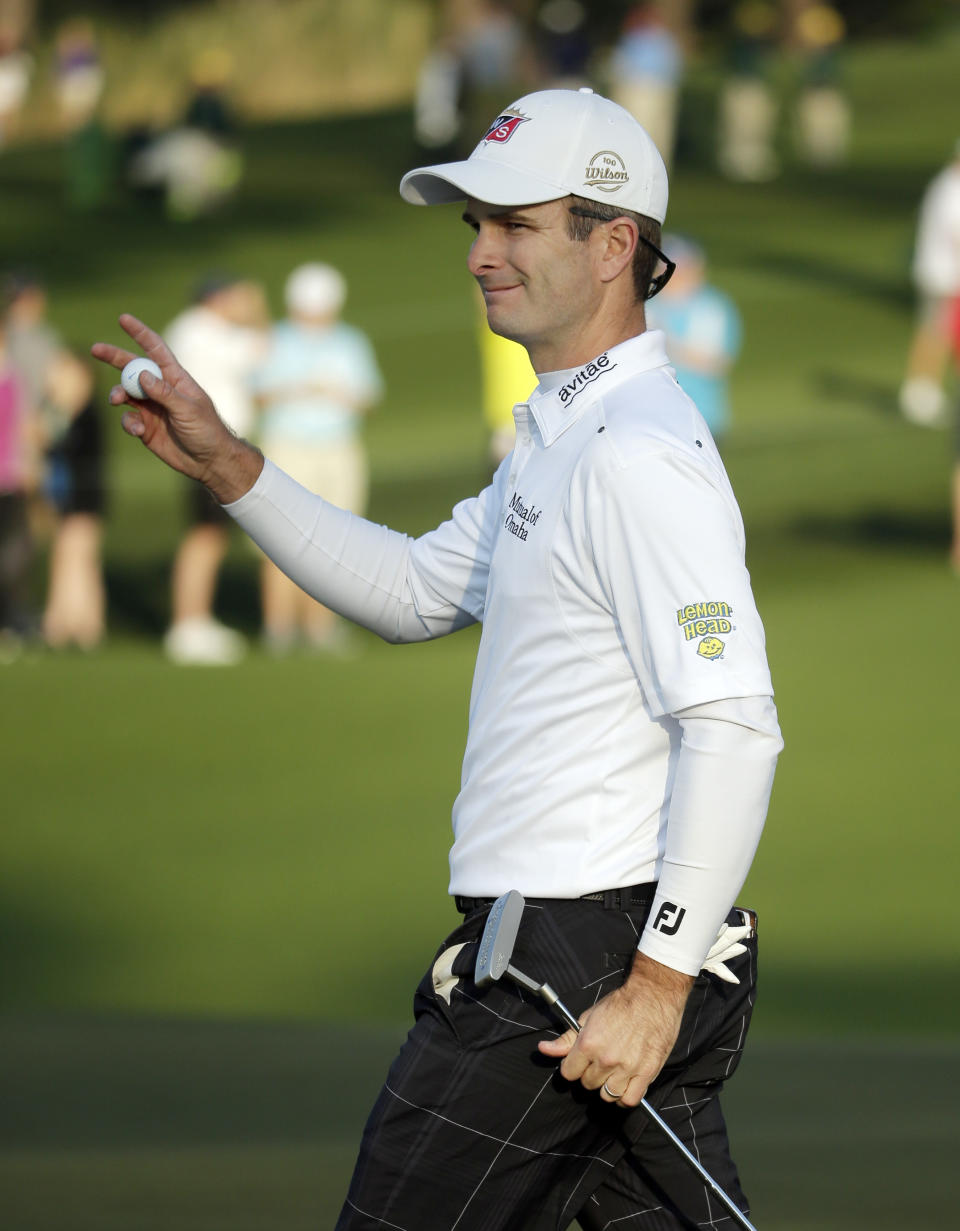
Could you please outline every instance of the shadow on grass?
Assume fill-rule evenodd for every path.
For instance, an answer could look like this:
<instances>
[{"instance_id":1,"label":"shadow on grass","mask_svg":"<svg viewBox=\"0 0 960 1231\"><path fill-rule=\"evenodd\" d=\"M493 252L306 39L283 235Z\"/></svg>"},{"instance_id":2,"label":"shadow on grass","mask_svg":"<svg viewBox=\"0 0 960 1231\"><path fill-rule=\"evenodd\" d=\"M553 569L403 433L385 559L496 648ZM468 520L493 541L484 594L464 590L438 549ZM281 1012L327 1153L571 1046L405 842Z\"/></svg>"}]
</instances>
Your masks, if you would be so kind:
<instances>
[{"instance_id":1,"label":"shadow on grass","mask_svg":"<svg viewBox=\"0 0 960 1231\"><path fill-rule=\"evenodd\" d=\"M170 560L149 557L142 560L106 560L105 578L112 631L159 641L167 629L170 617ZM228 560L219 574L215 604L218 617L249 635L256 635L260 627L260 601L255 561Z\"/></svg>"},{"instance_id":2,"label":"shadow on grass","mask_svg":"<svg viewBox=\"0 0 960 1231\"><path fill-rule=\"evenodd\" d=\"M833 369L825 369L814 374L813 383L817 393L832 400L854 403L862 406L866 409L889 418L899 418L898 392L896 388L882 381L872 380L857 374Z\"/></svg>"},{"instance_id":3,"label":"shadow on grass","mask_svg":"<svg viewBox=\"0 0 960 1231\"><path fill-rule=\"evenodd\" d=\"M11 1225L41 1227L51 1231L112 1226L138 1231L175 1225L196 1230L332 1225L347 1185L364 1119L403 1033L401 1028L341 1024L166 1020L128 1018L0 1017L0 1057L4 1094L0 1107L0 1180ZM724 1097L730 1134L757 1224L769 1231L829 1231L953 1225L952 1159L960 1142L948 1095L960 1076L960 1042L857 1038L812 1040L797 1034L788 1039L754 1041Z\"/></svg>"},{"instance_id":4,"label":"shadow on grass","mask_svg":"<svg viewBox=\"0 0 960 1231\"><path fill-rule=\"evenodd\" d=\"M949 547L951 535L948 512L924 511L911 512L876 508L843 514L806 515L791 524L790 533L795 537L814 544L821 543L853 548L916 553L941 557Z\"/></svg>"}]
</instances>

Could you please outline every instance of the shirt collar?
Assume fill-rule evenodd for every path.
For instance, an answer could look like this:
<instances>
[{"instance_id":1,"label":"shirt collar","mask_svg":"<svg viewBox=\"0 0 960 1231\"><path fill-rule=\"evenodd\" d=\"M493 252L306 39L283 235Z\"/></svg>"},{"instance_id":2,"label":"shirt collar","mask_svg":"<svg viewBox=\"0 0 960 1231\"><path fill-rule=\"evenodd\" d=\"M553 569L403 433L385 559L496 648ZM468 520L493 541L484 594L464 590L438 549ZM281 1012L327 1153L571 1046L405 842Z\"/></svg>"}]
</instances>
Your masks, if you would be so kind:
<instances>
[{"instance_id":1,"label":"shirt collar","mask_svg":"<svg viewBox=\"0 0 960 1231\"><path fill-rule=\"evenodd\" d=\"M567 379L546 389L538 386L531 396L528 405L539 430L545 447L549 447L574 423L580 419L585 409L630 377L640 372L669 365L663 331L649 330L619 344L568 374Z\"/></svg>"}]
</instances>

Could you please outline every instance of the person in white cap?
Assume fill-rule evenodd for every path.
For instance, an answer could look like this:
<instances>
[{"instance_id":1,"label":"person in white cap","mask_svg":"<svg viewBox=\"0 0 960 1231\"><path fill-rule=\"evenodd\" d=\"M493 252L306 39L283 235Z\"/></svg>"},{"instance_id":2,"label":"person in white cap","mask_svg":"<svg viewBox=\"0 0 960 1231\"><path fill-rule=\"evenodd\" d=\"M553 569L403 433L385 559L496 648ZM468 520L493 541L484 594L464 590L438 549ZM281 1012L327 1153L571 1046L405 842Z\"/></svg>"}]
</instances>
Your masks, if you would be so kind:
<instances>
[{"instance_id":1,"label":"person in white cap","mask_svg":"<svg viewBox=\"0 0 960 1231\"><path fill-rule=\"evenodd\" d=\"M367 1124L354 1177L337 1226L342 1231L388 1227L478 1230L605 1226L630 1218L661 1229L720 1224L728 1214L638 1106L644 1094L741 1208L745 1207L717 1095L739 1060L755 994L756 938L751 916L734 908L763 826L781 741L759 619L745 566L742 522L721 461L700 415L672 376L661 335L645 331L644 302L669 277L657 244L668 200L665 167L648 135L624 109L589 91L548 90L525 96L497 116L466 161L411 171L400 191L412 203L465 202L462 214L475 234L467 265L483 291L491 328L525 345L540 383L516 412L517 442L484 492L457 505L449 521L414 541L325 504L223 429L210 402L152 329L125 314L120 325L163 369L142 405L113 390L126 430L168 463L199 478L274 560L317 598L393 642L425 640L482 621L460 793L454 805L450 889L465 919L443 943L416 992L415 1021ZM554 987L580 1019L582 1031L562 1030L540 1001L505 981L478 988L472 974L491 901L512 888L527 900L512 956L517 969ZM121 368L130 351L98 342L94 356Z\"/></svg>"},{"instance_id":2,"label":"person in white cap","mask_svg":"<svg viewBox=\"0 0 960 1231\"><path fill-rule=\"evenodd\" d=\"M268 458L307 488L340 507L359 514L365 511L368 488L368 463L358 430L364 415L382 394L382 380L371 343L361 331L339 320L348 289L341 272L326 264L315 262L299 265L288 277L284 291L288 317L273 327L267 354L250 376L260 414L256 438ZM333 612L310 597L268 559L264 559L261 577L264 642L272 653L286 653L302 638L310 649L338 652L344 648L344 627Z\"/></svg>"}]
</instances>

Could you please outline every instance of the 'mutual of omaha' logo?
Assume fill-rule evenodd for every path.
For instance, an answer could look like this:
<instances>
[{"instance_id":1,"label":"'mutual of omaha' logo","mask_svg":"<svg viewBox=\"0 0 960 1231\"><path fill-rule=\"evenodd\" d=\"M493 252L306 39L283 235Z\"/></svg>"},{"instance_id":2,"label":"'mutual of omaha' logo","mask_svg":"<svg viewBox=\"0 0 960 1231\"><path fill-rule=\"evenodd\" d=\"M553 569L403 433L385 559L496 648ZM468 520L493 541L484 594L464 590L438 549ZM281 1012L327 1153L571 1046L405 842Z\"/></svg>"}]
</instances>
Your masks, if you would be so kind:
<instances>
[{"instance_id":1,"label":"'mutual of omaha' logo","mask_svg":"<svg viewBox=\"0 0 960 1231\"><path fill-rule=\"evenodd\" d=\"M522 541L527 541L529 528L535 526L539 520L543 509L537 509L532 503L528 507L519 493L515 490L509 502L510 513L505 517L504 526L507 531Z\"/></svg>"},{"instance_id":2,"label":"'mutual of omaha' logo","mask_svg":"<svg viewBox=\"0 0 960 1231\"><path fill-rule=\"evenodd\" d=\"M500 144L505 144L512 136L518 127L531 118L523 115L518 111L510 109L496 118L490 126L482 139L482 143L494 142Z\"/></svg>"},{"instance_id":3,"label":"'mutual of omaha' logo","mask_svg":"<svg viewBox=\"0 0 960 1231\"><path fill-rule=\"evenodd\" d=\"M704 658L713 659L719 658L725 647L725 643L719 639L719 634L728 634L734 629L731 621L732 609L726 602L700 602L685 606L677 611L677 619L687 642L703 638L696 652Z\"/></svg>"},{"instance_id":4,"label":"'mutual of omaha' logo","mask_svg":"<svg viewBox=\"0 0 960 1231\"><path fill-rule=\"evenodd\" d=\"M609 150L601 150L594 154L586 167L584 182L585 186L596 188L603 192L613 193L629 182L629 176L622 158L616 152Z\"/></svg>"}]
</instances>

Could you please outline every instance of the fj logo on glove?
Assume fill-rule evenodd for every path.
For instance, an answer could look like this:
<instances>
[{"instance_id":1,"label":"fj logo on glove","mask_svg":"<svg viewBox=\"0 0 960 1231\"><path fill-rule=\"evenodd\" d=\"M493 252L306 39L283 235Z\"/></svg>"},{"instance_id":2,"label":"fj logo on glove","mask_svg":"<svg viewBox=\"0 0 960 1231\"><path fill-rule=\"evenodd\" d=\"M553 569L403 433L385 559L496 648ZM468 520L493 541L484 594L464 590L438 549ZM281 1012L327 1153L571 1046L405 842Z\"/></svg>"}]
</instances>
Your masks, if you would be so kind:
<instances>
[{"instance_id":1,"label":"fj logo on glove","mask_svg":"<svg viewBox=\"0 0 960 1231\"><path fill-rule=\"evenodd\" d=\"M672 936L676 934L680 927L685 914L685 909L669 902L665 902L660 905L652 928L668 936Z\"/></svg>"}]
</instances>

